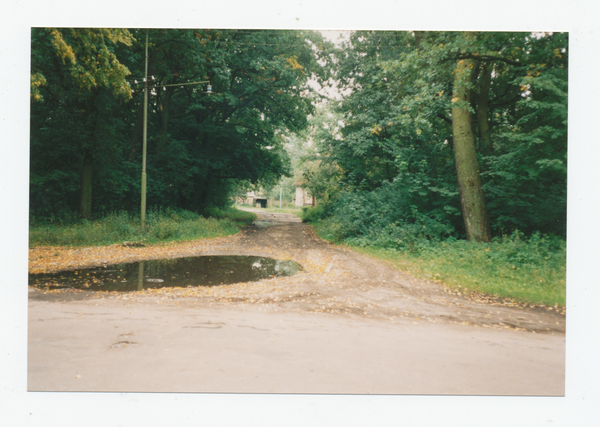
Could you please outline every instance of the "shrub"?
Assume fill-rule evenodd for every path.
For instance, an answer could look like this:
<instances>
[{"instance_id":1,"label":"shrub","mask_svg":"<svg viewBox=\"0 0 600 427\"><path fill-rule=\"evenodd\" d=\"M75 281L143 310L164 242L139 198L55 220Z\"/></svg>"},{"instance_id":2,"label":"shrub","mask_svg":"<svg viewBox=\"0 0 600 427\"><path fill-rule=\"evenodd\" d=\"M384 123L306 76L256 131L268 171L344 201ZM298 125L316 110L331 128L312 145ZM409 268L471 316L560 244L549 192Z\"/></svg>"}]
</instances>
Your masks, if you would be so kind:
<instances>
[{"instance_id":1,"label":"shrub","mask_svg":"<svg viewBox=\"0 0 600 427\"><path fill-rule=\"evenodd\" d=\"M338 242L342 241L359 246L372 246L414 251L431 241L437 241L456 235L455 229L444 219L446 214L440 216L434 211L426 215L420 212L417 207L406 202L403 198L402 192L396 193L397 185L390 184L375 190L352 193L340 193L340 197L331 204L318 210L319 207L305 209L302 217L304 221L308 222L320 220L319 229L328 239Z\"/></svg>"},{"instance_id":2,"label":"shrub","mask_svg":"<svg viewBox=\"0 0 600 427\"><path fill-rule=\"evenodd\" d=\"M317 205L319 206L303 207L300 216L303 222L311 223L317 221L321 219L325 216L325 206Z\"/></svg>"}]
</instances>

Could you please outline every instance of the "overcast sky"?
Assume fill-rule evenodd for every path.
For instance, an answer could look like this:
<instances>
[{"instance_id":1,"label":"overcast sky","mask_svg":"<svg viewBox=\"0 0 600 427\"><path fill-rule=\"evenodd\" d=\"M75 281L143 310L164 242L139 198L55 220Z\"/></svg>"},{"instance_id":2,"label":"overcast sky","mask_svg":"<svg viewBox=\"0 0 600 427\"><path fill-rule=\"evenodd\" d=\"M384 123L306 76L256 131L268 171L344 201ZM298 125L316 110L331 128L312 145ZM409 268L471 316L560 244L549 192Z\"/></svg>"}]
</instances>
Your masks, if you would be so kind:
<instances>
[{"instance_id":1,"label":"overcast sky","mask_svg":"<svg viewBox=\"0 0 600 427\"><path fill-rule=\"evenodd\" d=\"M348 38L350 31L332 30L321 30L320 33L328 40L332 42L338 46L340 45L342 40ZM341 40L340 37L344 37Z\"/></svg>"}]
</instances>

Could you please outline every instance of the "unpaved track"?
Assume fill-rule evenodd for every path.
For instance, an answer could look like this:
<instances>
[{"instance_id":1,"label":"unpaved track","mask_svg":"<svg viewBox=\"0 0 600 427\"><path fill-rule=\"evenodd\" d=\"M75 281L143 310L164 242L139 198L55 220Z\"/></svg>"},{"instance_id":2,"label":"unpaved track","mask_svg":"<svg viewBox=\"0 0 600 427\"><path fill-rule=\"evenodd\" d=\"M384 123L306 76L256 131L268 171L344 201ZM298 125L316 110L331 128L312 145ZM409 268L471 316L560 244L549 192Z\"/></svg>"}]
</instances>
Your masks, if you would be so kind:
<instances>
[{"instance_id":1,"label":"unpaved track","mask_svg":"<svg viewBox=\"0 0 600 427\"><path fill-rule=\"evenodd\" d=\"M298 260L306 271L291 277L202 289L177 289L117 294L82 292L52 293L30 289L29 307L28 390L304 393L526 395L564 395L565 316L548 309L515 307L496 303L485 304L431 282L420 280L357 253L327 244L316 237L309 226L294 221L291 216L259 213L258 221L239 235L214 241L166 248L162 256L209 255L255 255ZM110 248L92 257L93 249L79 252L88 265L102 265ZM148 258L132 251L122 256L129 260ZM76 256L63 251L63 267ZM151 257L161 257L158 249Z\"/></svg>"}]
</instances>

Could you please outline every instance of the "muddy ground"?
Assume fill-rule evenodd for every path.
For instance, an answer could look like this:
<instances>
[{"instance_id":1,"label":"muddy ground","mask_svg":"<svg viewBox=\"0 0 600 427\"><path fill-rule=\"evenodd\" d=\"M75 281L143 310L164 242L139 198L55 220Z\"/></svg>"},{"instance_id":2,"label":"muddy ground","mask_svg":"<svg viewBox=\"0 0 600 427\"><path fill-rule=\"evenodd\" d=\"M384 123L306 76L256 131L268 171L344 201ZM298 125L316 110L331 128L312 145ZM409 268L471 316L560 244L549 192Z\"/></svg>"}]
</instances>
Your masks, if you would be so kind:
<instances>
[{"instance_id":1,"label":"muddy ground","mask_svg":"<svg viewBox=\"0 0 600 427\"><path fill-rule=\"evenodd\" d=\"M147 247L133 247L114 245L109 247L76 249L56 248L30 248L30 272L47 272L153 259L208 255L249 255L295 260L304 267L304 271L291 277L267 279L256 282L200 288L148 290L124 294L67 290L49 291L30 289L30 299L40 301L57 301L99 299L114 299L143 303L168 303L194 307L243 306L258 306L293 312L321 312L344 316L392 321L402 319L418 322L462 324L488 328L508 328L539 333L565 333L565 315L552 307L525 306L476 293L468 294L435 282L419 279L397 270L386 263L328 243L317 237L310 226L298 222L293 215L264 213L255 210L259 215L259 220L239 234L231 237L178 244Z\"/></svg>"},{"instance_id":2,"label":"muddy ground","mask_svg":"<svg viewBox=\"0 0 600 427\"><path fill-rule=\"evenodd\" d=\"M480 295L465 296L438 283L421 280L396 270L385 263L324 242L316 236L310 226L294 221L289 215L260 215L259 220L236 236L205 241L149 247L114 246L82 249L46 248L30 249L30 272L83 268L127 261L207 255L250 255L297 260L305 270L292 276L222 286L150 289L128 293L38 289L29 287L28 322L28 391L90 391L135 392L380 394L518 395L563 396L565 389L565 316L548 307L522 307Z\"/></svg>"}]
</instances>

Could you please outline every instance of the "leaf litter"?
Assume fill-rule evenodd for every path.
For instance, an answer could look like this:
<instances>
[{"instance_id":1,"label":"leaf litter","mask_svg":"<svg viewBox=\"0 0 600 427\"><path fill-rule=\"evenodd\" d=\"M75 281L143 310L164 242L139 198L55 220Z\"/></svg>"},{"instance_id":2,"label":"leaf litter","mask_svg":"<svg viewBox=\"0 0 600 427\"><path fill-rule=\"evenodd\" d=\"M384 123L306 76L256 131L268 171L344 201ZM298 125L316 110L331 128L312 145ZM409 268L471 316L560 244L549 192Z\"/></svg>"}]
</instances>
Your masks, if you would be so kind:
<instances>
[{"instance_id":1,"label":"leaf litter","mask_svg":"<svg viewBox=\"0 0 600 427\"><path fill-rule=\"evenodd\" d=\"M41 295L57 297L84 292L91 298L149 304L174 304L178 306L261 306L269 309L341 315L393 322L430 323L444 322L462 325L553 333L562 333L565 329L565 312L559 307L540 307L501 299L493 296L451 288L438 281L418 279L408 273L399 271L388 264L342 247L332 245L318 238L310 226L298 222L267 226L250 226L234 236L140 247L118 245L84 248L54 247L38 247L29 249L29 273L47 273L146 260L211 255L241 255L271 257L280 260L292 260L301 264L304 270L292 276L267 278L257 281L206 287L168 288L156 288L130 292L93 292L70 289L39 290Z\"/></svg>"}]
</instances>

